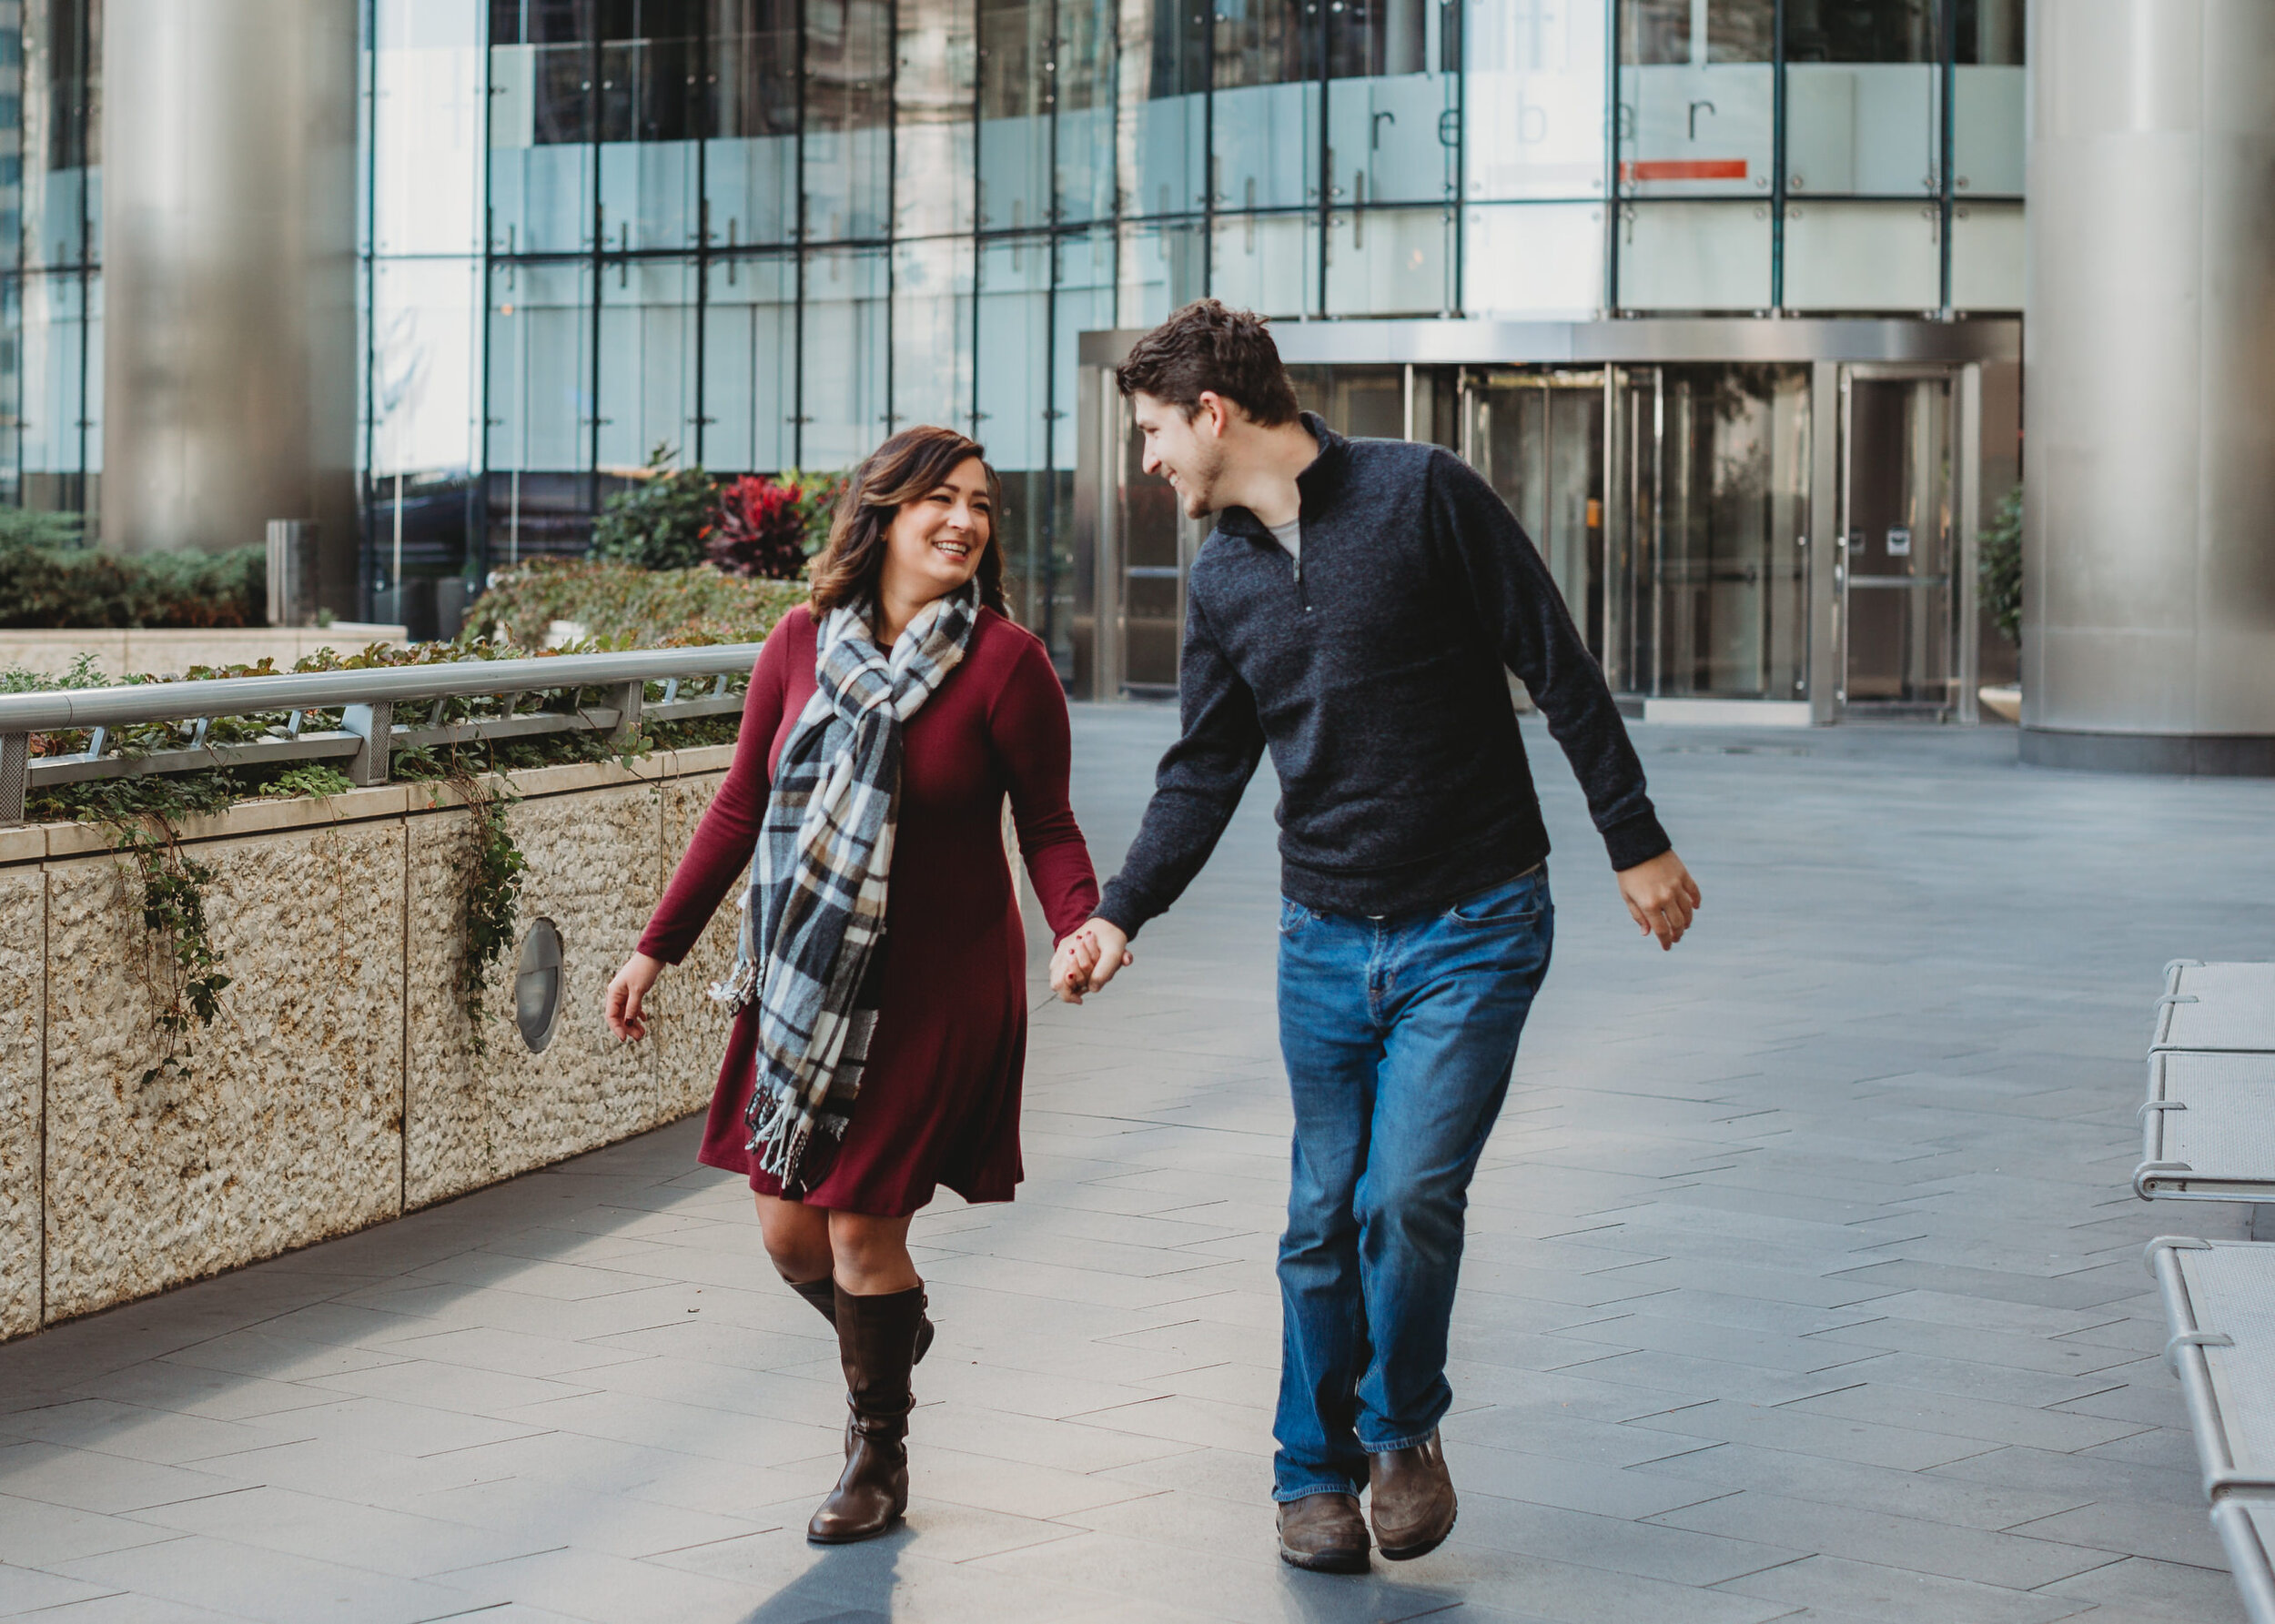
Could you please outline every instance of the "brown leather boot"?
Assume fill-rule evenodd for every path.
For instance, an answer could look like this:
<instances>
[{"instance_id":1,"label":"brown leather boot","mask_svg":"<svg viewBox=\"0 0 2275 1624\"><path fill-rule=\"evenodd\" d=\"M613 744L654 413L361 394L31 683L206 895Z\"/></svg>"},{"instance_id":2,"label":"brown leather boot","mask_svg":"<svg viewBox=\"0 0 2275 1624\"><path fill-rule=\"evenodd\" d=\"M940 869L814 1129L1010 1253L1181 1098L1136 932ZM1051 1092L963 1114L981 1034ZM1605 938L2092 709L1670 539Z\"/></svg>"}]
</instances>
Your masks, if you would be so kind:
<instances>
[{"instance_id":1,"label":"brown leather boot","mask_svg":"<svg viewBox=\"0 0 2275 1624\"><path fill-rule=\"evenodd\" d=\"M851 1543L882 1535L905 1513L908 1492L908 1467L905 1443L912 1397L910 1376L925 1299L921 1287L876 1296L854 1296L839 1286L835 1292L834 1312L852 1417L852 1447L837 1486L809 1522L807 1538L816 1544Z\"/></svg>"},{"instance_id":2,"label":"brown leather boot","mask_svg":"<svg viewBox=\"0 0 2275 1624\"><path fill-rule=\"evenodd\" d=\"M1406 1560L1427 1554L1443 1542L1455 1524L1459 1503L1446 1467L1438 1433L1436 1429L1417 1446L1370 1455L1370 1498L1375 1538L1387 1560Z\"/></svg>"},{"instance_id":3,"label":"brown leather boot","mask_svg":"<svg viewBox=\"0 0 2275 1624\"><path fill-rule=\"evenodd\" d=\"M819 1279L806 1282L784 1281L834 1326L835 1321L835 1289L833 1277L826 1276ZM920 1320L914 1361L920 1364L934 1341L935 1327L926 1316Z\"/></svg>"},{"instance_id":4,"label":"brown leather boot","mask_svg":"<svg viewBox=\"0 0 2275 1624\"><path fill-rule=\"evenodd\" d=\"M1325 1491L1279 1504L1278 1518L1280 1559L1307 1570L1340 1573L1363 1573L1370 1569L1370 1541L1356 1496Z\"/></svg>"}]
</instances>

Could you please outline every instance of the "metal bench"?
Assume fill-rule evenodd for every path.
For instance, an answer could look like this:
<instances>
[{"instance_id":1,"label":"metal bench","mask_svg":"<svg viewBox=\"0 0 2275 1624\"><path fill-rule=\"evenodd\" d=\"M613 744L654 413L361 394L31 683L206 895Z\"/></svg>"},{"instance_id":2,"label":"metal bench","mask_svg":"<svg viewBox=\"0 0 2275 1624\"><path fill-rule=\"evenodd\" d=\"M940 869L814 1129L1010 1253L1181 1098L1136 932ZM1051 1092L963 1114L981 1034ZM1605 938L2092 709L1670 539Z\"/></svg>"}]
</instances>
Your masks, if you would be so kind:
<instances>
[{"instance_id":1,"label":"metal bench","mask_svg":"<svg viewBox=\"0 0 2275 1624\"><path fill-rule=\"evenodd\" d=\"M2213 1522L2229 1554L2240 1591L2253 1624L2275 1624L2275 1564L2270 1564L2270 1546L2275 1543L2275 1245L2166 1236L2149 1242L2144 1259L2161 1293L2170 1334L2165 1359L2179 1379L2192 1424Z\"/></svg>"},{"instance_id":2,"label":"metal bench","mask_svg":"<svg viewBox=\"0 0 2275 1624\"><path fill-rule=\"evenodd\" d=\"M2151 1053L2161 1050L2275 1053L2275 963L2208 963L2180 959L2168 965L2166 992L2159 1001L2149 1046Z\"/></svg>"},{"instance_id":3,"label":"metal bench","mask_svg":"<svg viewBox=\"0 0 2275 1624\"><path fill-rule=\"evenodd\" d=\"M2148 1097L2139 1110L2143 1120L2143 1159L2133 1177L2134 1191L2144 1199L2161 1198L2260 1202L2275 1200L2275 1054L2158 1051L2148 1058Z\"/></svg>"},{"instance_id":4,"label":"metal bench","mask_svg":"<svg viewBox=\"0 0 2275 1624\"><path fill-rule=\"evenodd\" d=\"M2275 1619L2275 1561L2270 1560L2270 1548L2275 1546L2275 1496L2239 1490L2212 1506L2212 1522L2229 1556L2234 1576L2250 1618L2257 1624L2267 1624Z\"/></svg>"}]
</instances>

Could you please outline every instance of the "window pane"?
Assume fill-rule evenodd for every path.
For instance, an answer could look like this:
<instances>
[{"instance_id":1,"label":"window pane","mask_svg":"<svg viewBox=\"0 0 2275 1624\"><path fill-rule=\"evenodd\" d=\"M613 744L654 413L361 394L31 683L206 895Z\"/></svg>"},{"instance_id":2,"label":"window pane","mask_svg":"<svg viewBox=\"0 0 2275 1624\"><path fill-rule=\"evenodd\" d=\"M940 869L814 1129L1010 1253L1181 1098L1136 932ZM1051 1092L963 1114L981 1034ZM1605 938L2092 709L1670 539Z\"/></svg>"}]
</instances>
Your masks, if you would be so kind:
<instances>
[{"instance_id":1,"label":"window pane","mask_svg":"<svg viewBox=\"0 0 2275 1624\"><path fill-rule=\"evenodd\" d=\"M1768 308L1770 293L1770 221L1767 203L1629 203L1622 208L1619 266L1619 304L1623 308L1680 311L1750 310ZM1789 236L1787 282L1789 305L1793 285Z\"/></svg>"},{"instance_id":2,"label":"window pane","mask_svg":"<svg viewBox=\"0 0 2275 1624\"><path fill-rule=\"evenodd\" d=\"M592 53L584 45L550 45L514 44L490 49L490 191L489 208L491 249L500 253L571 252L590 248L592 240L593 164L584 112L590 98Z\"/></svg>"},{"instance_id":3,"label":"window pane","mask_svg":"<svg viewBox=\"0 0 2275 1624\"><path fill-rule=\"evenodd\" d=\"M1076 223L1107 217L1115 210L1114 113L1116 96L1115 38L1117 14L1114 0L1059 0L1057 14L1060 34L1055 55L1056 109L1058 120L1057 182L1060 222Z\"/></svg>"},{"instance_id":4,"label":"window pane","mask_svg":"<svg viewBox=\"0 0 2275 1624\"><path fill-rule=\"evenodd\" d=\"M967 433L973 429L971 384L972 342L971 283L974 254L969 239L935 239L898 244L894 252L892 430L928 423Z\"/></svg>"},{"instance_id":5,"label":"window pane","mask_svg":"<svg viewBox=\"0 0 2275 1624\"><path fill-rule=\"evenodd\" d=\"M976 47L970 0L899 0L895 11L899 29L898 74L895 87L896 128L894 150L895 235L915 235L972 230Z\"/></svg>"},{"instance_id":6,"label":"window pane","mask_svg":"<svg viewBox=\"0 0 2275 1624\"><path fill-rule=\"evenodd\" d=\"M1143 226L1123 227L1118 250L1117 325L1138 328L1160 324L1171 311L1203 295L1203 240L1198 226Z\"/></svg>"},{"instance_id":7,"label":"window pane","mask_svg":"<svg viewBox=\"0 0 2275 1624\"><path fill-rule=\"evenodd\" d=\"M1979 202L1957 204L1954 212L1951 264L1953 308L1971 311L2020 311L2024 303L2024 210L2020 204L1988 204Z\"/></svg>"},{"instance_id":8,"label":"window pane","mask_svg":"<svg viewBox=\"0 0 2275 1624\"><path fill-rule=\"evenodd\" d=\"M1940 210L1933 204L1811 203L1788 207L1785 237L1785 303L1790 308L1825 311L1929 310L1941 300Z\"/></svg>"},{"instance_id":9,"label":"window pane","mask_svg":"<svg viewBox=\"0 0 2275 1624\"><path fill-rule=\"evenodd\" d=\"M886 437L886 262L882 250L838 249L814 252L808 261L803 323L804 363L800 466L813 469L848 470Z\"/></svg>"},{"instance_id":10,"label":"window pane","mask_svg":"<svg viewBox=\"0 0 2275 1624\"><path fill-rule=\"evenodd\" d=\"M376 49L372 68L377 92L371 136L373 248L379 254L468 254L480 251L479 187L486 65L478 34L480 15L441 0L398 0L375 10Z\"/></svg>"},{"instance_id":11,"label":"window pane","mask_svg":"<svg viewBox=\"0 0 2275 1624\"><path fill-rule=\"evenodd\" d=\"M1733 3L1705 10L1706 31L1699 35L1688 0L1622 0L1619 134L1620 180L1625 195L1647 197L1762 195L1771 190L1775 76L1749 6Z\"/></svg>"},{"instance_id":12,"label":"window pane","mask_svg":"<svg viewBox=\"0 0 2275 1624\"><path fill-rule=\"evenodd\" d=\"M1954 69L1954 148L1955 188L1959 194L1981 197L2022 197L2024 189L2026 149L2026 71L2020 66L1958 66Z\"/></svg>"},{"instance_id":13,"label":"window pane","mask_svg":"<svg viewBox=\"0 0 2275 1624\"><path fill-rule=\"evenodd\" d=\"M793 418L796 415L796 266L785 256L717 260L711 265L703 340L703 459L706 466L725 472L775 472L795 462Z\"/></svg>"},{"instance_id":14,"label":"window pane","mask_svg":"<svg viewBox=\"0 0 2275 1624\"><path fill-rule=\"evenodd\" d=\"M852 237L880 237L886 232L891 157L891 8L886 0L806 0L806 42L804 185L807 196L805 227L807 240L834 241Z\"/></svg>"},{"instance_id":15,"label":"window pane","mask_svg":"<svg viewBox=\"0 0 2275 1624\"><path fill-rule=\"evenodd\" d=\"M1957 63L1964 65L2017 66L2024 64L2025 0L1956 0Z\"/></svg>"},{"instance_id":16,"label":"window pane","mask_svg":"<svg viewBox=\"0 0 2275 1624\"><path fill-rule=\"evenodd\" d=\"M1450 283L1451 227L1446 209L1435 207L1348 211L1333 216L1329 249L1327 312L1331 315L1436 315L1451 309L1453 293Z\"/></svg>"},{"instance_id":17,"label":"window pane","mask_svg":"<svg viewBox=\"0 0 2275 1624\"><path fill-rule=\"evenodd\" d=\"M711 243L732 249L742 245L793 241L796 229L797 35L795 0L723 0L723 24L711 42L711 136L704 161Z\"/></svg>"},{"instance_id":18,"label":"window pane","mask_svg":"<svg viewBox=\"0 0 2275 1624\"><path fill-rule=\"evenodd\" d=\"M489 354L487 464L494 469L577 471L590 468L588 419L592 414L591 391L591 269L589 262L504 265L493 267Z\"/></svg>"},{"instance_id":19,"label":"window pane","mask_svg":"<svg viewBox=\"0 0 2275 1624\"><path fill-rule=\"evenodd\" d=\"M1049 35L1049 9L1020 0L982 0L980 14L979 228L1017 230L1046 223L1050 213L1053 43Z\"/></svg>"},{"instance_id":20,"label":"window pane","mask_svg":"<svg viewBox=\"0 0 2275 1624\"><path fill-rule=\"evenodd\" d=\"M603 219L608 249L622 252L692 247L701 214L697 188L697 142L678 140L666 142L631 141L604 143L599 149Z\"/></svg>"},{"instance_id":21,"label":"window pane","mask_svg":"<svg viewBox=\"0 0 2275 1624\"><path fill-rule=\"evenodd\" d=\"M1141 216L1175 215L1201 210L1207 187L1206 44L1194 8L1183 0L1133 0L1124 10L1117 146L1134 157L1133 172L1122 176L1126 213Z\"/></svg>"},{"instance_id":22,"label":"window pane","mask_svg":"<svg viewBox=\"0 0 2275 1624\"><path fill-rule=\"evenodd\" d=\"M1931 64L1938 59L1936 0L1785 0L1786 48L1789 62Z\"/></svg>"},{"instance_id":23,"label":"window pane","mask_svg":"<svg viewBox=\"0 0 2275 1624\"><path fill-rule=\"evenodd\" d=\"M1600 197L1603 189L1604 8L1560 6L1546 14L1481 5L1469 8L1464 20L1470 72L1463 97L1463 136L1469 172L1467 194L1471 198Z\"/></svg>"},{"instance_id":24,"label":"window pane","mask_svg":"<svg viewBox=\"0 0 2275 1624\"><path fill-rule=\"evenodd\" d=\"M1319 223L1315 211L1270 215L1219 215L1216 223L1210 267L1210 291L1228 304L1272 317L1299 318L1318 308Z\"/></svg>"},{"instance_id":25,"label":"window pane","mask_svg":"<svg viewBox=\"0 0 2275 1624\"><path fill-rule=\"evenodd\" d=\"M1866 64L1845 67L1799 61L1788 68L1787 188L1795 195L1916 196L1936 190L1940 134L1937 70L1931 65Z\"/></svg>"},{"instance_id":26,"label":"window pane","mask_svg":"<svg viewBox=\"0 0 2275 1624\"><path fill-rule=\"evenodd\" d=\"M1463 303L1468 313L1588 318L1604 304L1603 208L1600 203L1505 205L1469 209L1464 241Z\"/></svg>"},{"instance_id":27,"label":"window pane","mask_svg":"<svg viewBox=\"0 0 2275 1624\"><path fill-rule=\"evenodd\" d=\"M421 471L464 471L479 466L478 319L481 294L480 260L469 258L380 259L372 267L370 322L375 338L371 379L370 472Z\"/></svg>"},{"instance_id":28,"label":"window pane","mask_svg":"<svg viewBox=\"0 0 2275 1624\"><path fill-rule=\"evenodd\" d=\"M696 277L693 265L675 261L637 261L603 267L601 280L599 467L614 472L639 469L661 448L683 467L693 462L695 427L694 358Z\"/></svg>"}]
</instances>

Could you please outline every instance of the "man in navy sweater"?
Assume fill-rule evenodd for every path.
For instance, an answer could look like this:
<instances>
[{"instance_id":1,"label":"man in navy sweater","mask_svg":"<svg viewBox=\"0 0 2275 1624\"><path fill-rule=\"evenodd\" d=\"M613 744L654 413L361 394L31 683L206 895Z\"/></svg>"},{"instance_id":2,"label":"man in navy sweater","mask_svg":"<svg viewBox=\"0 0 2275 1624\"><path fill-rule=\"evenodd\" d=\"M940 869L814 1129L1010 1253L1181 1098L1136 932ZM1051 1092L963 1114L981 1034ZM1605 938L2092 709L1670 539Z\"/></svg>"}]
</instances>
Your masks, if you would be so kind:
<instances>
[{"instance_id":1,"label":"man in navy sweater","mask_svg":"<svg viewBox=\"0 0 2275 1624\"><path fill-rule=\"evenodd\" d=\"M1444 1372L1469 1182L1505 1097L1522 1024L1550 962L1552 925L1543 829L1504 672L1521 677L1579 779L1632 918L1664 949L1681 939L1702 899L1657 820L1617 708L1541 559L1505 505L1461 459L1432 445L1342 439L1298 406L1264 320L1206 299L1182 309L1137 344L1117 375L1146 443L1145 469L1167 476L1190 517L1218 519L1191 571L1180 679L1181 737L1165 756L1138 834L1093 918L1059 949L1053 983L1075 1003L1131 962L1127 941L1174 902L1204 864L1267 749L1281 782L1279 1026L1296 1115L1289 1215L1279 1255L1284 1333L1274 1490L1283 1559L1320 1571L1365 1571L1370 1547L1358 1497L1369 1493L1375 1542L1391 1560L1421 1556L1443 1542L1457 1511L1436 1429L1452 1397Z\"/></svg>"}]
</instances>

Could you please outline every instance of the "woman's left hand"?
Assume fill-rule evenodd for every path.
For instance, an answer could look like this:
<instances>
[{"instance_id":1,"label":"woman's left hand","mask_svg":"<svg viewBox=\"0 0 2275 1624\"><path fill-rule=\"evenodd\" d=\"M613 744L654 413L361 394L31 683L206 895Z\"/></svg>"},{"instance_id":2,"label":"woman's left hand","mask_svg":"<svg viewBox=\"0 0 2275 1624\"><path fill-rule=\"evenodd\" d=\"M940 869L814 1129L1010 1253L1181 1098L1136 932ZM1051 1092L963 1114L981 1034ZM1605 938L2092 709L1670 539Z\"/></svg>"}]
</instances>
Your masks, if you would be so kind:
<instances>
[{"instance_id":1,"label":"woman's left hand","mask_svg":"<svg viewBox=\"0 0 2275 1624\"><path fill-rule=\"evenodd\" d=\"M648 1029L644 1017L644 996L653 986L664 967L662 961L636 951L630 956L611 983L606 994L605 1016L610 1029L621 1041L633 1041L646 1036Z\"/></svg>"}]
</instances>

